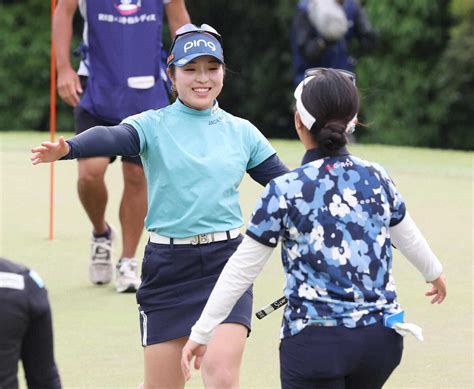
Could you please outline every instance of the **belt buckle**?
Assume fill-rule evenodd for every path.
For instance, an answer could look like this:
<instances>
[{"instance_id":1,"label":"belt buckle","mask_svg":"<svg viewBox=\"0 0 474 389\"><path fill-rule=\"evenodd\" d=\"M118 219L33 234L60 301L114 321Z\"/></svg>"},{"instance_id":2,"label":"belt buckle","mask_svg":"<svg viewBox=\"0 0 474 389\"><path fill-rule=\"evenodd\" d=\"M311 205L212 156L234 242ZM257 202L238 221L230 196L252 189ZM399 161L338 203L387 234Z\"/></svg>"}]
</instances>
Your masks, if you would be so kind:
<instances>
[{"instance_id":1,"label":"belt buckle","mask_svg":"<svg viewBox=\"0 0 474 389\"><path fill-rule=\"evenodd\" d=\"M211 241L211 236L213 239L213 234L209 233L204 233L206 234L200 234L193 237L192 237L190 242L192 245L205 244L211 243L214 240L212 239Z\"/></svg>"}]
</instances>

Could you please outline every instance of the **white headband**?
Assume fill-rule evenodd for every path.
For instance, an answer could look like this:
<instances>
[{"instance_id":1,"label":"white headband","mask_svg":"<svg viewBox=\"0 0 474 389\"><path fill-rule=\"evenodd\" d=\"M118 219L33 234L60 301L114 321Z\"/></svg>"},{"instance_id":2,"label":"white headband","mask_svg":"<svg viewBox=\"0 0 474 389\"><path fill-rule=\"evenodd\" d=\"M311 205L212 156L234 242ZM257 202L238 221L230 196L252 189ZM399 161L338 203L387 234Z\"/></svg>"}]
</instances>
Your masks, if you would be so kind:
<instances>
[{"instance_id":1,"label":"white headband","mask_svg":"<svg viewBox=\"0 0 474 389\"><path fill-rule=\"evenodd\" d=\"M296 102L296 106L298 113L299 111L300 117L302 122L309 131L312 127L316 120L305 108L301 98L304 84L314 78L316 76L310 76L302 80L295 90L294 95ZM355 127L357 123L357 113L347 125L345 131L346 133L350 134L355 131Z\"/></svg>"},{"instance_id":2,"label":"white headband","mask_svg":"<svg viewBox=\"0 0 474 389\"><path fill-rule=\"evenodd\" d=\"M301 120L307 129L310 130L313 125L317 120L307 111L302 102L301 97L304 85L307 82L314 78L316 76L310 76L302 80L295 90L294 95L296 102L296 106L297 110L300 114Z\"/></svg>"}]
</instances>

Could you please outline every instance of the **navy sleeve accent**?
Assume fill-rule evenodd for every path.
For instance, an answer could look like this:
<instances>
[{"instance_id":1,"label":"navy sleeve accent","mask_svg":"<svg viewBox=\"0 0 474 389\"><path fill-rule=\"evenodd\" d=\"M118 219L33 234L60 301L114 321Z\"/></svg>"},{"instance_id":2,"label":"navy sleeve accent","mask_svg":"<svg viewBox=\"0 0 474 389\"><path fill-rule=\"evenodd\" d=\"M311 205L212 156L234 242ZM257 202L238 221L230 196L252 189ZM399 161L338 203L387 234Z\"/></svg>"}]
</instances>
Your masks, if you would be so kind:
<instances>
[{"instance_id":1,"label":"navy sleeve accent","mask_svg":"<svg viewBox=\"0 0 474 389\"><path fill-rule=\"evenodd\" d=\"M133 126L123 123L115 126L99 126L93 127L66 141L70 147L69 153L61 159L71 159L104 156L114 156L118 155L125 156L136 156L140 154L140 141L138 133Z\"/></svg>"},{"instance_id":2,"label":"navy sleeve accent","mask_svg":"<svg viewBox=\"0 0 474 389\"><path fill-rule=\"evenodd\" d=\"M281 161L276 154L274 154L268 158L258 165L252 168L247 171L252 178L254 180L263 186L264 186L273 179L289 172L289 170Z\"/></svg>"},{"instance_id":3,"label":"navy sleeve accent","mask_svg":"<svg viewBox=\"0 0 474 389\"><path fill-rule=\"evenodd\" d=\"M275 244L271 243L267 240L263 239L252 232L253 231L246 230L246 235L250 237L261 244L266 246L268 247L275 248L278 244L278 240Z\"/></svg>"},{"instance_id":4,"label":"navy sleeve accent","mask_svg":"<svg viewBox=\"0 0 474 389\"><path fill-rule=\"evenodd\" d=\"M392 218L390 221L389 226L392 227L396 226L397 225L401 222L402 222L406 214L406 207L405 203L403 203L400 205L400 209L398 211L401 216L400 218L396 219Z\"/></svg>"}]
</instances>

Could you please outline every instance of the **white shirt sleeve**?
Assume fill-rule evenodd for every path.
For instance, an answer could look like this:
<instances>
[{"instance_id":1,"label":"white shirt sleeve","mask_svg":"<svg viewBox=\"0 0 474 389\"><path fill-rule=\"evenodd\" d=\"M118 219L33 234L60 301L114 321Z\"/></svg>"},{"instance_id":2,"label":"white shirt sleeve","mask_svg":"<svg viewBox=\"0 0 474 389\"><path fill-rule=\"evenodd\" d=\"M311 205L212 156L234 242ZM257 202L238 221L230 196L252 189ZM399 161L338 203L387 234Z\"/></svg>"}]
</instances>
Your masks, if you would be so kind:
<instances>
[{"instance_id":1,"label":"white shirt sleeve","mask_svg":"<svg viewBox=\"0 0 474 389\"><path fill-rule=\"evenodd\" d=\"M390 234L393 245L417 268L427 282L433 281L439 277L442 273L442 265L436 256L432 251L429 245L410 216L407 211L404 219L398 224L390 228Z\"/></svg>"},{"instance_id":2,"label":"white shirt sleeve","mask_svg":"<svg viewBox=\"0 0 474 389\"><path fill-rule=\"evenodd\" d=\"M213 331L221 322L225 320L238 300L252 284L255 279L261 272L265 264L273 252L273 248L263 245L246 235L237 250L231 257L225 266L213 290L199 319L192 328L190 339L201 344L207 344L212 336Z\"/></svg>"}]
</instances>

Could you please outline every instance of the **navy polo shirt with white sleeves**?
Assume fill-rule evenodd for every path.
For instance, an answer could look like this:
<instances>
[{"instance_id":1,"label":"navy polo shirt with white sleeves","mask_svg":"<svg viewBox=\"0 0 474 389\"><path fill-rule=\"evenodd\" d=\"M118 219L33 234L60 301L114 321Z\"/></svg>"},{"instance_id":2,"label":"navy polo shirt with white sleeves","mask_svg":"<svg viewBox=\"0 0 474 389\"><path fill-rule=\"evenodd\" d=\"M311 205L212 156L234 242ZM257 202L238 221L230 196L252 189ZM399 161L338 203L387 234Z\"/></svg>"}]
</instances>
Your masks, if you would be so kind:
<instances>
[{"instance_id":1,"label":"navy polo shirt with white sleeves","mask_svg":"<svg viewBox=\"0 0 474 389\"><path fill-rule=\"evenodd\" d=\"M247 231L249 236L261 243L273 247L277 245L278 239L282 237L282 261L286 275L285 292L289 302L285 309L281 338L297 334L307 326L317 323L324 325L338 325L351 328L369 325L379 321L384 313L398 310L394 281L391 274L392 254L389 227L398 224L405 216L405 203L386 171L380 165L346 154L315 160L271 181L258 202Z\"/></svg>"}]
</instances>

